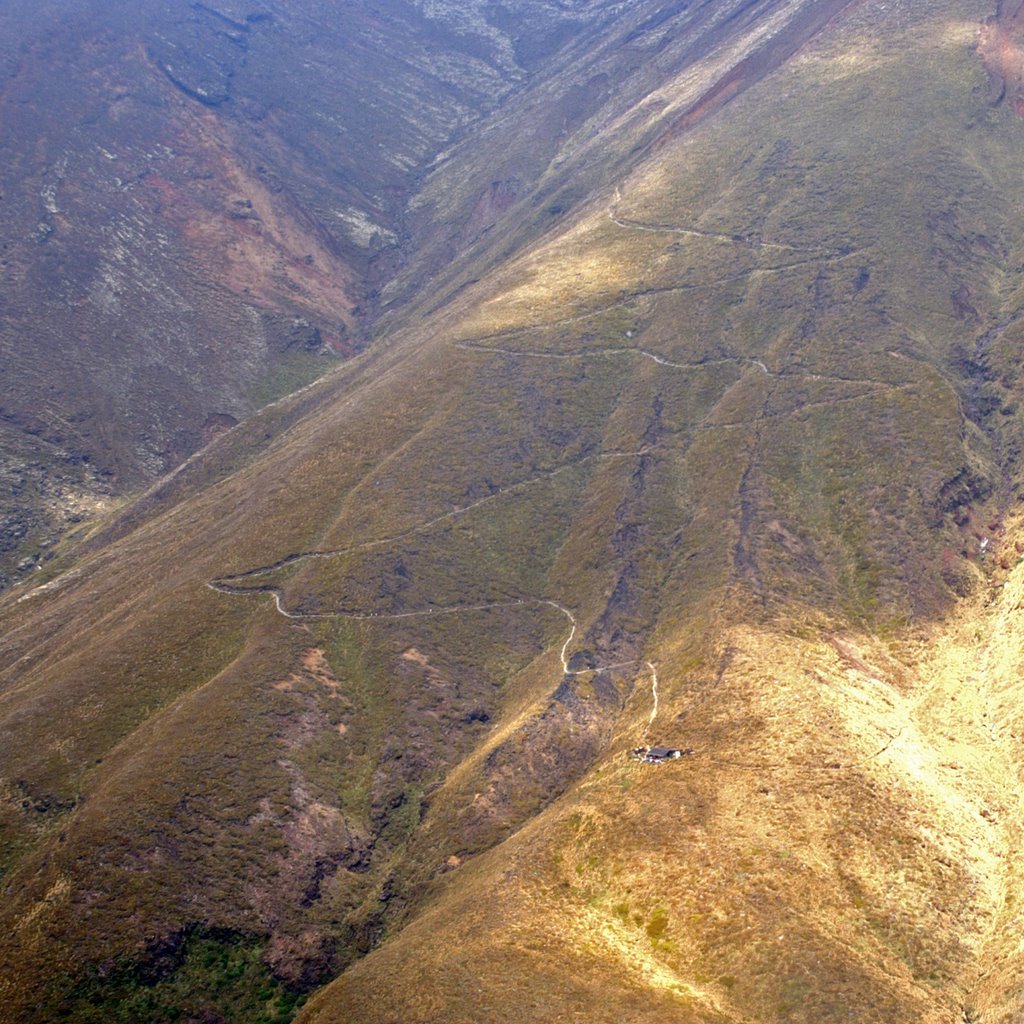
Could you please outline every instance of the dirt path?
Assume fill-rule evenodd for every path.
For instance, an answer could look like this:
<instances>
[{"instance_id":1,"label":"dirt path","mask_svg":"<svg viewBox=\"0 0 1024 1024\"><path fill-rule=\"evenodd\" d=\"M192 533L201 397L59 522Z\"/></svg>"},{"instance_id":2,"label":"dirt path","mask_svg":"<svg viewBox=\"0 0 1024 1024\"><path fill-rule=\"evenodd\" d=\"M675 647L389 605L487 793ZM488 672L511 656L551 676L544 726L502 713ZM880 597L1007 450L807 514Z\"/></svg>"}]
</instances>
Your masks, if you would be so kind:
<instances>
[{"instance_id":1,"label":"dirt path","mask_svg":"<svg viewBox=\"0 0 1024 1024\"><path fill-rule=\"evenodd\" d=\"M251 591L259 592L258 588L242 588L233 586L245 580L261 577L310 559L327 559L392 545L425 532L442 523L455 520L504 496L525 490L541 482L551 480L573 469L595 460L634 458L649 454L651 447L645 447L631 452L615 450L582 457L522 481L497 489L485 497L437 516L399 533L341 548L320 549L290 554L272 563L237 573L218 577L208 583L211 588L224 593L237 595Z\"/></svg>"},{"instance_id":2,"label":"dirt path","mask_svg":"<svg viewBox=\"0 0 1024 1024\"><path fill-rule=\"evenodd\" d=\"M643 734L643 738L646 739L657 717L659 710L658 678L655 666L651 661L644 662L651 674L652 708L650 716Z\"/></svg>"},{"instance_id":3,"label":"dirt path","mask_svg":"<svg viewBox=\"0 0 1024 1024\"><path fill-rule=\"evenodd\" d=\"M648 359L661 366L677 369L698 369L716 365L751 363L762 366L768 372L758 360L747 360L730 358L686 363L673 362L655 353L639 348L617 348L595 349L579 352L563 353L535 351L488 346L470 341L453 343L453 346L462 350L557 360L567 360L588 357L605 357L638 356Z\"/></svg>"},{"instance_id":4,"label":"dirt path","mask_svg":"<svg viewBox=\"0 0 1024 1024\"><path fill-rule=\"evenodd\" d=\"M430 607L406 612L392 613L316 612L309 613L293 612L284 607L281 590L275 587L233 588L216 580L206 584L212 589L230 596L270 596L279 615L293 621L347 620L352 621L395 621L431 617L453 616L500 609L549 606L560 612L568 621L570 628L559 652L563 675L572 677L626 668L643 663L651 672L653 708L644 733L645 738L658 713L658 680L654 664L638 658L576 670L570 668L571 657L569 650L578 628L577 617L567 608L551 598L523 598L506 601L464 605Z\"/></svg>"},{"instance_id":5,"label":"dirt path","mask_svg":"<svg viewBox=\"0 0 1024 1024\"><path fill-rule=\"evenodd\" d=\"M755 249L797 253L814 256L823 261L836 260L853 254L849 251L839 250L823 250L817 247L807 247L767 241L751 236L713 232L689 226L680 226L645 222L632 219L625 219L619 216L618 209L623 200L621 188L617 187L612 201L607 208L608 219L616 226L624 230L632 230L658 234L669 234L695 238Z\"/></svg>"},{"instance_id":6,"label":"dirt path","mask_svg":"<svg viewBox=\"0 0 1024 1024\"><path fill-rule=\"evenodd\" d=\"M578 629L576 617L568 608L548 597L535 597L481 604L432 607L397 613L328 612L296 612L286 606L283 588L272 585L244 585L310 559L327 559L394 545L469 514L502 498L556 477L593 459L638 458L654 450L650 446L634 451L609 451L585 457L499 489L484 497L431 518L399 533L338 548L319 549L289 554L272 563L209 580L208 587L230 596L269 595L278 614L292 621L347 619L354 621L401 620L432 616L458 615L517 606L550 606L567 618L570 630L559 651L563 675L575 676L595 671L610 671L643 664L650 673L652 709L644 731L645 738L656 721L659 709L658 675L654 663L636 659L572 671L570 649ZM834 377L818 374L789 374L772 371L762 359L737 356L697 362L678 362L644 348L608 348L576 353L532 351L486 343L542 330L579 323L643 297L637 294L598 310L480 338L451 343L453 347L472 352L554 360L638 357L670 370L692 371L714 365L732 365L754 369L772 380L793 379L872 385L872 389L864 394L807 403L788 413L769 414L763 407L756 418L717 423L705 419L691 425L700 430L728 429L756 425L775 415L790 415L809 407L870 398L885 390L906 387L875 380ZM844 258L850 253L826 252L758 239L704 231L696 228L644 223L619 217L617 209L623 198L618 188L607 210L608 218L621 229L708 239L726 244L813 255L811 262ZM644 295L686 289L682 286L648 290Z\"/></svg>"},{"instance_id":7,"label":"dirt path","mask_svg":"<svg viewBox=\"0 0 1024 1024\"><path fill-rule=\"evenodd\" d=\"M564 360L629 356L644 358L669 369L698 370L721 365L731 365L756 368L765 376L776 380L826 382L830 383L873 386L877 391L850 397L833 399L823 403L809 403L801 408L816 404L857 400L881 390L904 390L914 386L915 382L896 384L874 378L846 377L828 374L780 372L771 370L760 358L732 357L690 362L675 362L648 350L632 347L597 349L564 353L510 348L487 345L472 341L452 342L453 347L466 351L535 359ZM545 324L510 332L509 336L517 336L527 331L547 329L558 324Z\"/></svg>"}]
</instances>

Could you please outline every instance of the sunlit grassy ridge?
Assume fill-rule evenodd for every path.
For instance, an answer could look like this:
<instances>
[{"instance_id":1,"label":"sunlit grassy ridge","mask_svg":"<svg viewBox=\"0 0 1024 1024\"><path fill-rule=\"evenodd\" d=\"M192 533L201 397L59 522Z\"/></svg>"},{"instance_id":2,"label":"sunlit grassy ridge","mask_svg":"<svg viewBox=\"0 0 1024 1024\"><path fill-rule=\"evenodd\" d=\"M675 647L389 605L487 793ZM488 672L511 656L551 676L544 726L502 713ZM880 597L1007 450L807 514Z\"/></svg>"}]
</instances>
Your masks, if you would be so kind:
<instances>
[{"instance_id":1,"label":"sunlit grassy ridge","mask_svg":"<svg viewBox=\"0 0 1024 1024\"><path fill-rule=\"evenodd\" d=\"M1018 594L1015 211L1003 198L1019 185L1019 125L1009 111L988 109L986 78L969 44L982 6L941 1L888 11L864 5L706 124L662 147L569 219L423 322L384 340L365 363L238 429L79 557L49 588L5 605L6 868L3 1012L13 1019L91 1019L90 971L112 959L124 1002L148 985L157 1001L197 971L190 952L151 985L145 980L166 939L220 944L207 958L246 979L230 1010L247 1021L254 987L289 1013L295 996L332 980L301 1011L307 1021L769 1021L1013 1019L1017 997L1018 724L1014 707ZM653 711L651 662L662 689L649 739L693 752L660 768L628 760Z\"/></svg>"}]
</instances>

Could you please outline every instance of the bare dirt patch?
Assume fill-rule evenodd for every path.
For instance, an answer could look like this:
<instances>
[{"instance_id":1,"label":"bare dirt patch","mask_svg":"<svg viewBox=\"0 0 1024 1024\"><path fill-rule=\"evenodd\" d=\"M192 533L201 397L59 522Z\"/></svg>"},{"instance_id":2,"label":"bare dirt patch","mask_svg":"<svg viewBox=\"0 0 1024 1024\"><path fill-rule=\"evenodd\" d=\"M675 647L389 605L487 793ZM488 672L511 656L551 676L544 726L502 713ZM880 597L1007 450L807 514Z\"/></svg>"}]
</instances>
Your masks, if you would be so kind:
<instances>
[{"instance_id":1,"label":"bare dirt patch","mask_svg":"<svg viewBox=\"0 0 1024 1024\"><path fill-rule=\"evenodd\" d=\"M978 50L990 77L992 103L996 105L1007 99L1018 115L1024 117L1024 0L1012 0L998 4L997 13L985 23L979 37Z\"/></svg>"}]
</instances>

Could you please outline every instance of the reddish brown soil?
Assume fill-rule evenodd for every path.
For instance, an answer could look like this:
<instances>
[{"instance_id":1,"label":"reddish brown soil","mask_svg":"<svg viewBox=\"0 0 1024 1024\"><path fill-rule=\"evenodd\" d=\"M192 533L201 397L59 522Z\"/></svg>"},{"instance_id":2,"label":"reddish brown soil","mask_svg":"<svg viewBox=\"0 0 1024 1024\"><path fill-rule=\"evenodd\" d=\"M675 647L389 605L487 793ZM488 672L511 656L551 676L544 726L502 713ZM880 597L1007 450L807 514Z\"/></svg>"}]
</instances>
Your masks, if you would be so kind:
<instances>
[{"instance_id":1,"label":"reddish brown soil","mask_svg":"<svg viewBox=\"0 0 1024 1024\"><path fill-rule=\"evenodd\" d=\"M1024 117L1024 0L1010 0L1010 2L1000 2L995 16L988 20L982 30L979 41L978 50L990 77L992 103L997 105L1005 99L1009 100L1018 115Z\"/></svg>"},{"instance_id":2,"label":"reddish brown soil","mask_svg":"<svg viewBox=\"0 0 1024 1024\"><path fill-rule=\"evenodd\" d=\"M460 244L469 245L493 226L514 204L519 192L520 184L515 178L493 181L480 197L473 209L467 222L460 235Z\"/></svg>"},{"instance_id":3,"label":"reddish brown soil","mask_svg":"<svg viewBox=\"0 0 1024 1024\"><path fill-rule=\"evenodd\" d=\"M357 291L356 276L352 269L332 251L332 245L314 221L283 195L273 196L266 182L236 155L230 135L213 112L197 109L167 84L166 96L177 115L165 143L174 155L165 166L147 174L142 184L149 192L154 209L186 245L194 261L207 269L210 280L217 281L254 304L270 309L304 306L314 315L325 314L352 329L356 324L351 293Z\"/></svg>"},{"instance_id":4,"label":"reddish brown soil","mask_svg":"<svg viewBox=\"0 0 1024 1024\"><path fill-rule=\"evenodd\" d=\"M832 22L852 8L859 5L864 0L826 0L822 3L809 5L793 18L785 30L774 35L761 47L740 61L718 80L676 120L652 145L651 152L656 152L669 142L693 128L790 59Z\"/></svg>"}]
</instances>

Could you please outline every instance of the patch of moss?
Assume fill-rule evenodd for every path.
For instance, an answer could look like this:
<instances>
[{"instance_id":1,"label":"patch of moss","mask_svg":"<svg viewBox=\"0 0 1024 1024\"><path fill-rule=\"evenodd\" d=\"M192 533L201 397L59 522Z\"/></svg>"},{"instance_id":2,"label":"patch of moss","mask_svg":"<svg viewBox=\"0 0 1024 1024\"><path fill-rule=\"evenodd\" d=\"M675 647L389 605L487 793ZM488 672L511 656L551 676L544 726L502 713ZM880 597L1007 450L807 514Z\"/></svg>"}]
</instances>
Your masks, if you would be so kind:
<instances>
[{"instance_id":1,"label":"patch of moss","mask_svg":"<svg viewBox=\"0 0 1024 1024\"><path fill-rule=\"evenodd\" d=\"M246 397L257 408L261 408L288 395L313 382L336 366L338 362L337 357L326 354L295 351L286 354L274 367L272 371L249 388Z\"/></svg>"},{"instance_id":2,"label":"patch of moss","mask_svg":"<svg viewBox=\"0 0 1024 1024\"><path fill-rule=\"evenodd\" d=\"M669 920L667 910L660 908L653 913L648 921L645 929L648 936L653 940L661 940L664 936L668 928Z\"/></svg>"},{"instance_id":3,"label":"patch of moss","mask_svg":"<svg viewBox=\"0 0 1024 1024\"><path fill-rule=\"evenodd\" d=\"M260 940L225 931L194 928L154 953L143 963L122 962L102 970L94 968L63 997L50 1003L44 1012L48 1021L80 1024L176 1024L190 1020L229 1021L233 1024L289 1024L306 999L274 978L261 959L264 945Z\"/></svg>"}]
</instances>

